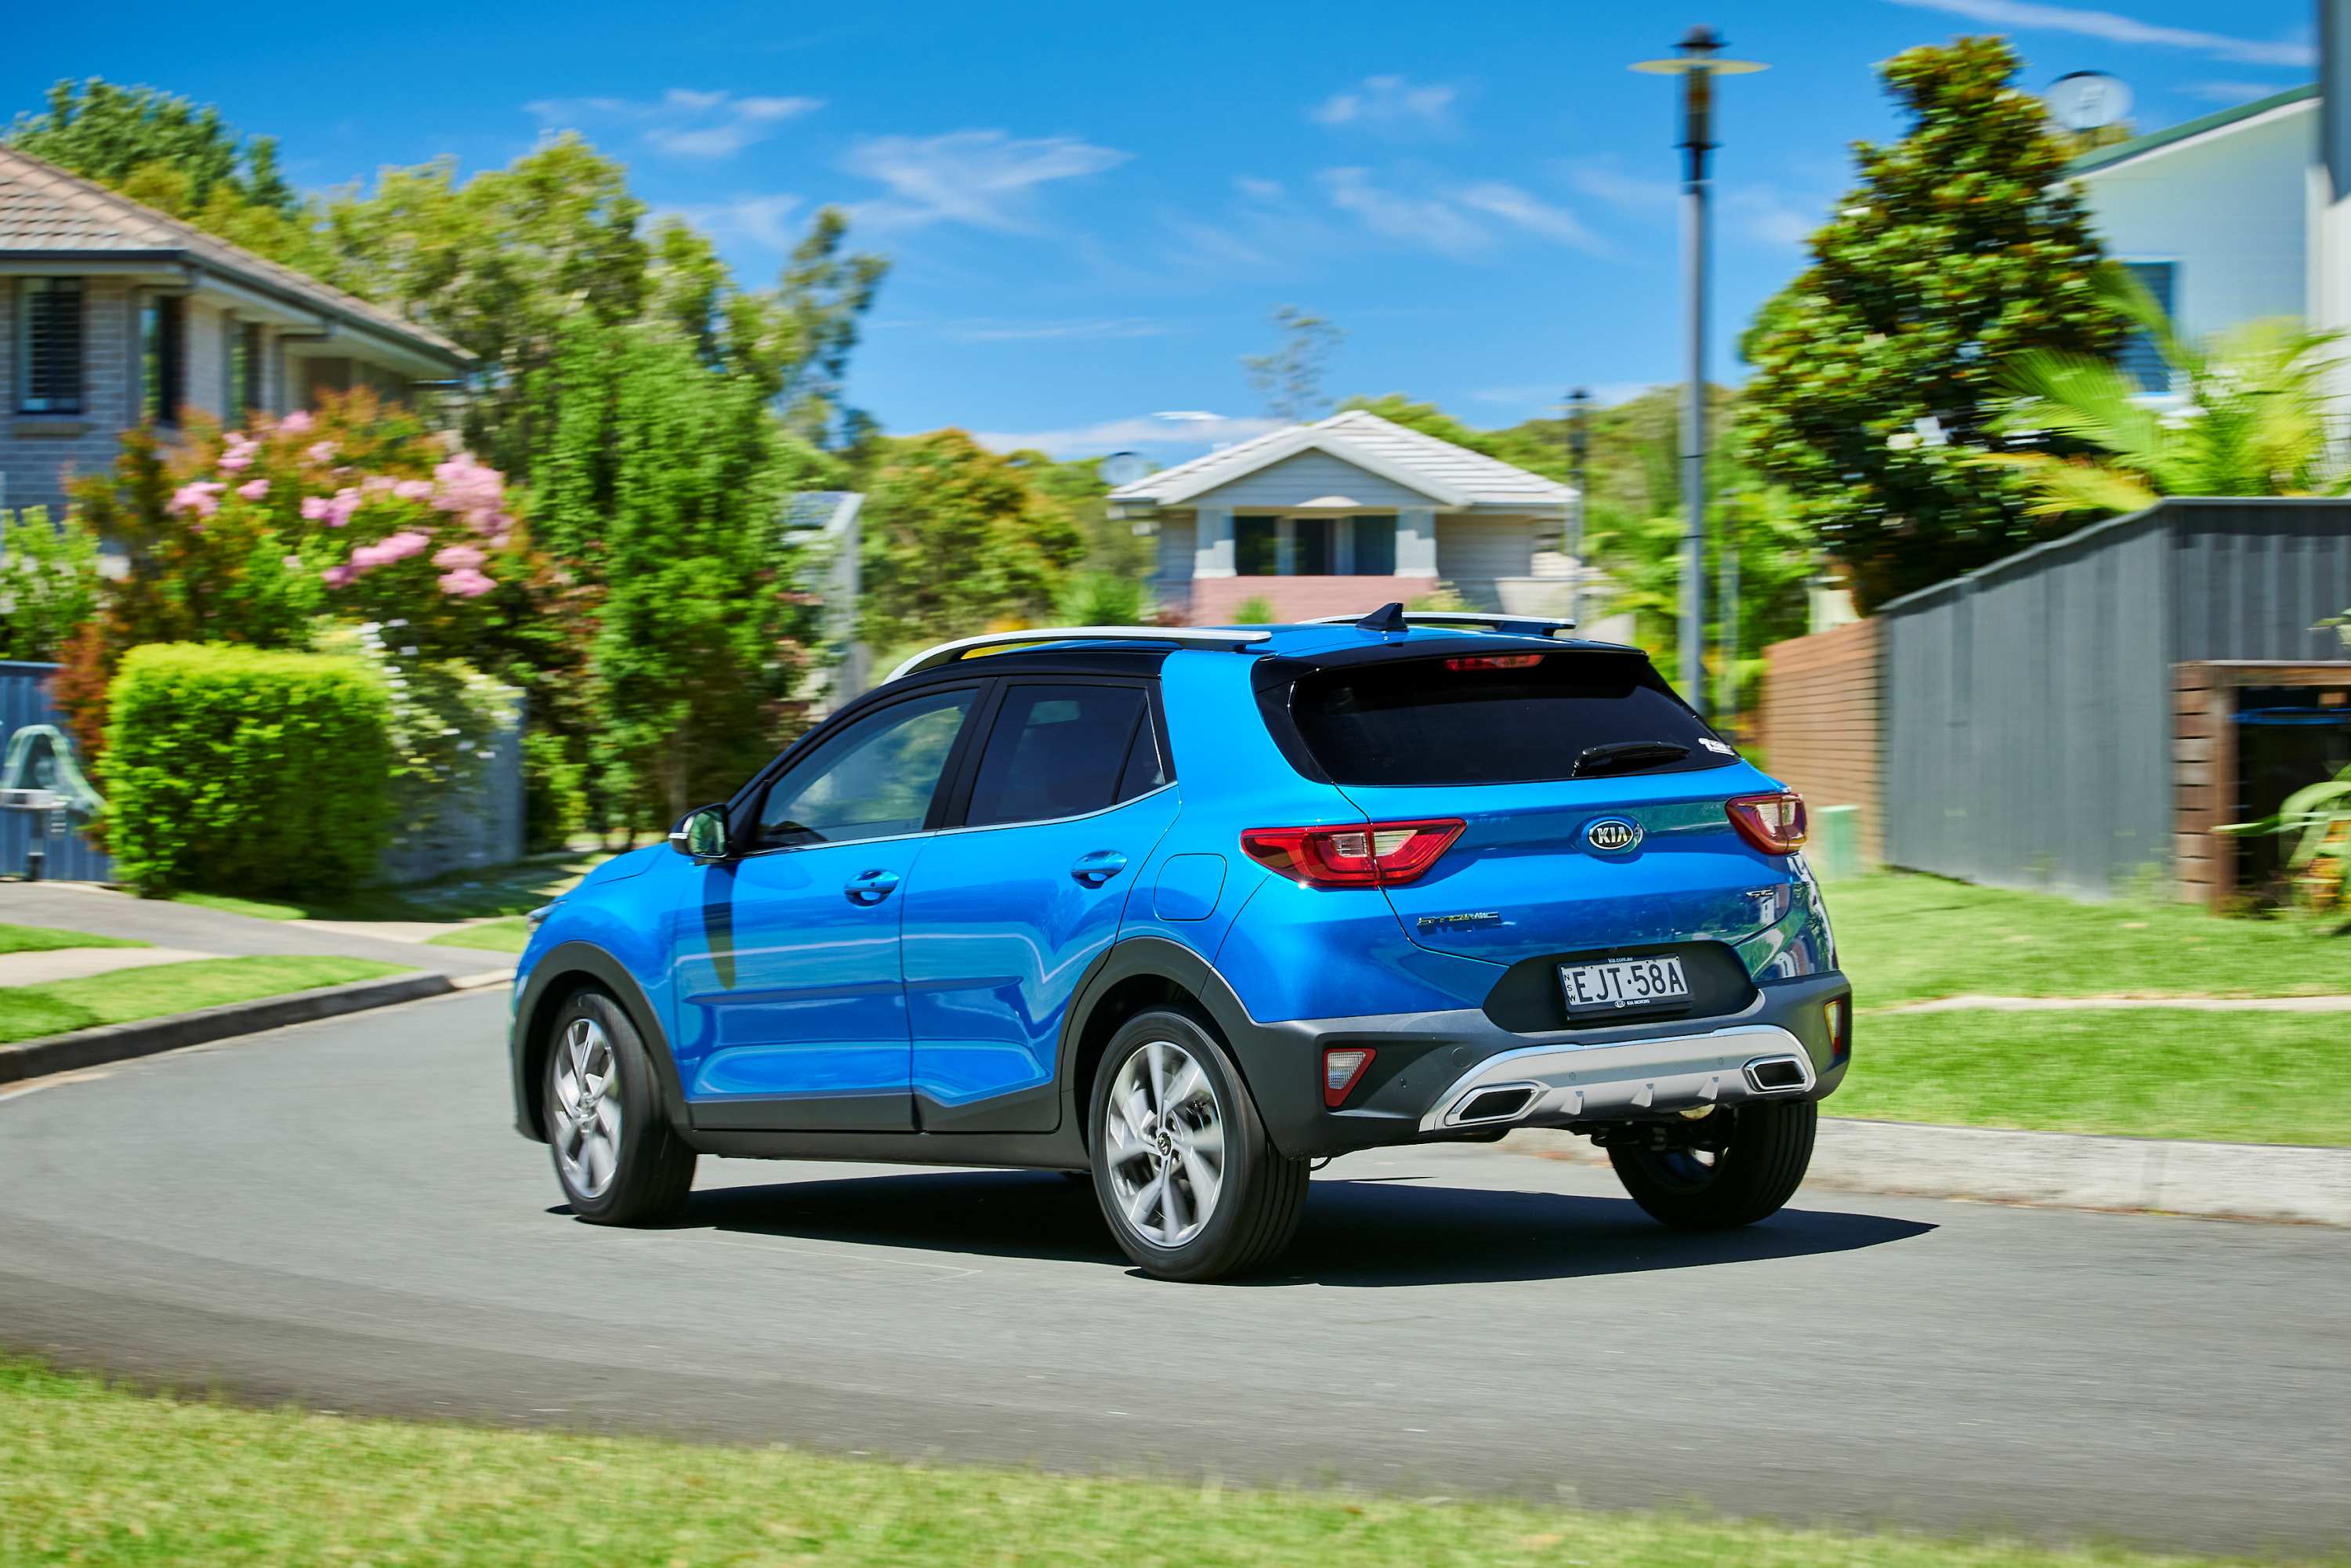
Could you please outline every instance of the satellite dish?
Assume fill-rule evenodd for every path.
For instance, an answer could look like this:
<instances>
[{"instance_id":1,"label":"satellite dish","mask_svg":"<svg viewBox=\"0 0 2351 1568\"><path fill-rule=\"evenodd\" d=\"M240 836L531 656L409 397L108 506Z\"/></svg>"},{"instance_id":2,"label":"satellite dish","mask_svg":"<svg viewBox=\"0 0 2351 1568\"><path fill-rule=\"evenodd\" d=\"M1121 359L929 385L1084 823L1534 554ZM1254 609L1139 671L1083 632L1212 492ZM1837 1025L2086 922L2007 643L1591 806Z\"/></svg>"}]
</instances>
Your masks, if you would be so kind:
<instances>
[{"instance_id":1,"label":"satellite dish","mask_svg":"<svg viewBox=\"0 0 2351 1568\"><path fill-rule=\"evenodd\" d=\"M2132 96L2127 85L2116 76L2095 71L2077 71L2062 77L2053 83L2043 97L2053 117L2065 129L2078 132L2101 129L2124 120L2132 106Z\"/></svg>"},{"instance_id":2,"label":"satellite dish","mask_svg":"<svg viewBox=\"0 0 2351 1568\"><path fill-rule=\"evenodd\" d=\"M1098 465L1098 472L1102 481L1114 489L1123 487L1144 477L1151 472L1151 464L1139 454L1130 451L1123 451L1109 455L1101 460Z\"/></svg>"}]
</instances>

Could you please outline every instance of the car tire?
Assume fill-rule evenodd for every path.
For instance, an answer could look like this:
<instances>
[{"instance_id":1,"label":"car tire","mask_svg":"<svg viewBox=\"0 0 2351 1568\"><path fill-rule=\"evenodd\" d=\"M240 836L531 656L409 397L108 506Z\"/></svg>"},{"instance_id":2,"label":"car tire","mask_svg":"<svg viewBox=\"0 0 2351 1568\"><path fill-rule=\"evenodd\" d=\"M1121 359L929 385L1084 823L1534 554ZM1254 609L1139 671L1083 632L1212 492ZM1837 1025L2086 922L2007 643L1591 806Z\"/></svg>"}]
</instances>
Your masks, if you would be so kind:
<instances>
[{"instance_id":1,"label":"car tire","mask_svg":"<svg viewBox=\"0 0 2351 1568\"><path fill-rule=\"evenodd\" d=\"M574 1215L593 1224L642 1225L671 1218L682 1208L692 1186L697 1155L671 1127L663 1107L661 1088L648 1050L623 1009L603 992L585 989L568 1000L557 1017L545 1070L543 1119L558 1177Z\"/></svg>"},{"instance_id":2,"label":"car tire","mask_svg":"<svg viewBox=\"0 0 2351 1568\"><path fill-rule=\"evenodd\" d=\"M1606 1152L1625 1189L1645 1211L1672 1228L1690 1230L1723 1229L1751 1224L1780 1210L1796 1192L1806 1172L1816 1135L1818 1106L1813 1102L1769 1103L1750 1103L1735 1111L1732 1128L1708 1164L1697 1151L1653 1149L1631 1143L1611 1145Z\"/></svg>"},{"instance_id":3,"label":"car tire","mask_svg":"<svg viewBox=\"0 0 2351 1568\"><path fill-rule=\"evenodd\" d=\"M1112 1037L1095 1075L1087 1126L1096 1194L1113 1234L1126 1255L1144 1272L1164 1280L1201 1282L1245 1274L1271 1261L1293 1237L1306 1197L1310 1162L1285 1157L1272 1145L1241 1075L1222 1045L1203 1021L1185 1011L1154 1009L1129 1020Z\"/></svg>"}]
</instances>

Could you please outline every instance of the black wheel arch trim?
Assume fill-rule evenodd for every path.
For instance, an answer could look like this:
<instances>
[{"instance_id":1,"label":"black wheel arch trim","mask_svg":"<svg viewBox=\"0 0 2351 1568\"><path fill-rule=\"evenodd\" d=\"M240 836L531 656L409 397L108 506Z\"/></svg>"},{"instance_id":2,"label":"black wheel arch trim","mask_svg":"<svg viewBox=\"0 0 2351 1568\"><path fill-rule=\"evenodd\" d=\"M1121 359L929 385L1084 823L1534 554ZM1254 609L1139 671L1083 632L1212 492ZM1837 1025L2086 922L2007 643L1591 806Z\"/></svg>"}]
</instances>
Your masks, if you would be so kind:
<instances>
[{"instance_id":1,"label":"black wheel arch trim","mask_svg":"<svg viewBox=\"0 0 2351 1568\"><path fill-rule=\"evenodd\" d=\"M534 966L517 999L509 1030L509 1059L518 1134L534 1141L546 1142L544 1130L535 1111L538 1090L528 1065L530 1046L551 1009L582 979L590 980L615 998L647 1047L659 1080L664 1116L681 1135L689 1131L683 1089L667 1037L649 999L623 964L592 943L571 941L554 946Z\"/></svg>"}]
</instances>

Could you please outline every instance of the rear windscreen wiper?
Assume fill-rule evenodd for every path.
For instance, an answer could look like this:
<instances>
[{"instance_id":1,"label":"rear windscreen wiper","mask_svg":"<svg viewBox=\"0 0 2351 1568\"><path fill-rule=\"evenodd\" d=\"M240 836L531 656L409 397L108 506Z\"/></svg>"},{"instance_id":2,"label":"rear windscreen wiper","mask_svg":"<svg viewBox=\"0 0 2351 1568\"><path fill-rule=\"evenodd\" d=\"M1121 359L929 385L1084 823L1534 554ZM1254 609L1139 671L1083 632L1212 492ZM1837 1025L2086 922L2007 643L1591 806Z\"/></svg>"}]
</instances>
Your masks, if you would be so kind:
<instances>
[{"instance_id":1,"label":"rear windscreen wiper","mask_svg":"<svg viewBox=\"0 0 2351 1568\"><path fill-rule=\"evenodd\" d=\"M1571 776L1579 777L1633 770L1680 760L1690 754L1690 747L1677 743L1656 740L1638 740L1599 744L1584 748L1578 756Z\"/></svg>"}]
</instances>

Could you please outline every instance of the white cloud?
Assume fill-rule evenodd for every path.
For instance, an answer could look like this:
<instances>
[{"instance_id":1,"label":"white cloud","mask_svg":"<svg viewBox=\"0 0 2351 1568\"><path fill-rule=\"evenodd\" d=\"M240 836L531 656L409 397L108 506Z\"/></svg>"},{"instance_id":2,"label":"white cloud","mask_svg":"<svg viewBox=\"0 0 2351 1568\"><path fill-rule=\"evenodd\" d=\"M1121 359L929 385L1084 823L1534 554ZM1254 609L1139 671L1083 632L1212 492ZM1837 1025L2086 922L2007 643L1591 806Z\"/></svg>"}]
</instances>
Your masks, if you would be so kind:
<instances>
[{"instance_id":1,"label":"white cloud","mask_svg":"<svg viewBox=\"0 0 2351 1568\"><path fill-rule=\"evenodd\" d=\"M800 237L787 225L786 220L800 204L800 198L792 194L747 195L725 203L682 205L667 209L664 214L677 217L719 240L737 238L747 240L778 251L789 251Z\"/></svg>"},{"instance_id":2,"label":"white cloud","mask_svg":"<svg viewBox=\"0 0 2351 1568\"><path fill-rule=\"evenodd\" d=\"M1414 197L1389 191L1374 184L1368 169L1354 167L1324 170L1320 176L1333 204L1353 214L1375 233L1398 241L1458 257L1473 256L1491 246L1490 233L1451 203L1439 197Z\"/></svg>"},{"instance_id":3,"label":"white cloud","mask_svg":"<svg viewBox=\"0 0 2351 1568\"><path fill-rule=\"evenodd\" d=\"M1416 195L1375 184L1370 171L1357 166L1324 170L1320 176L1332 204L1355 216L1371 231L1402 243L1458 258L1472 257L1492 247L1497 238L1488 220L1496 220L1520 231L1597 256L1612 256L1611 247L1572 213L1514 185L1489 180Z\"/></svg>"},{"instance_id":4,"label":"white cloud","mask_svg":"<svg viewBox=\"0 0 2351 1568\"><path fill-rule=\"evenodd\" d=\"M737 98L726 92L672 88L655 100L634 100L607 97L536 100L524 107L551 128L575 129L600 121L637 125L643 140L658 151L683 157L715 158L728 156L768 135L776 125L820 110L824 100L811 97L751 96Z\"/></svg>"},{"instance_id":5,"label":"white cloud","mask_svg":"<svg viewBox=\"0 0 2351 1568\"><path fill-rule=\"evenodd\" d=\"M1828 218L1827 204L1809 207L1768 185L1734 187L1724 195L1722 203L1726 221L1732 232L1765 245L1802 248Z\"/></svg>"},{"instance_id":6,"label":"white cloud","mask_svg":"<svg viewBox=\"0 0 2351 1568\"><path fill-rule=\"evenodd\" d=\"M1610 247L1571 213L1510 184L1499 182L1485 182L1457 192L1455 199L1462 204L1497 217L1535 235L1590 254L1604 256L1612 254Z\"/></svg>"},{"instance_id":7,"label":"white cloud","mask_svg":"<svg viewBox=\"0 0 2351 1568\"><path fill-rule=\"evenodd\" d=\"M1236 176L1232 183L1241 193L1256 202L1270 204L1281 201L1286 194L1285 187L1278 181L1245 176Z\"/></svg>"},{"instance_id":8,"label":"white cloud","mask_svg":"<svg viewBox=\"0 0 2351 1568\"><path fill-rule=\"evenodd\" d=\"M1229 417L1201 411L1186 411L1114 419L1083 426L1021 432L972 431L973 440L992 451L1040 450L1058 457L1089 455L1141 446L1209 448L1247 439L1283 427L1284 422L1269 418Z\"/></svg>"},{"instance_id":9,"label":"white cloud","mask_svg":"<svg viewBox=\"0 0 2351 1568\"><path fill-rule=\"evenodd\" d=\"M1567 405L1562 389L1556 384L1529 384L1479 389L1468 394L1473 401L1515 407L1531 407L1542 417L1557 417ZM1638 396L1649 390L1652 383L1634 382L1603 382L1588 388L1593 407L1613 407Z\"/></svg>"},{"instance_id":10,"label":"white cloud","mask_svg":"<svg viewBox=\"0 0 2351 1568\"><path fill-rule=\"evenodd\" d=\"M2119 44L2178 48L2241 64L2309 68L2316 64L2316 50L2304 41L2248 39L2148 23L2113 12L2037 3L2033 0L1889 0L1890 4L1953 15L1993 26L2069 33Z\"/></svg>"},{"instance_id":11,"label":"white cloud","mask_svg":"<svg viewBox=\"0 0 2351 1568\"><path fill-rule=\"evenodd\" d=\"M1679 185L1671 179L1645 177L1625 173L1616 159L1575 159L1565 167L1566 180L1576 192L1615 207L1632 210L1671 206L1679 193Z\"/></svg>"},{"instance_id":12,"label":"white cloud","mask_svg":"<svg viewBox=\"0 0 2351 1568\"><path fill-rule=\"evenodd\" d=\"M1337 93L1308 111L1308 118L1324 126L1358 128L1388 134L1445 132L1453 128L1453 110L1458 93L1455 86L1438 83L1416 84L1400 74L1368 77L1357 88Z\"/></svg>"},{"instance_id":13,"label":"white cloud","mask_svg":"<svg viewBox=\"0 0 2351 1568\"><path fill-rule=\"evenodd\" d=\"M2188 84L2181 89L2189 96L2208 101L2230 105L2247 102L2267 97L2284 89L2284 84L2258 82L2247 80L2207 80Z\"/></svg>"},{"instance_id":14,"label":"white cloud","mask_svg":"<svg viewBox=\"0 0 2351 1568\"><path fill-rule=\"evenodd\" d=\"M978 342L1052 340L1125 340L1169 335L1174 329L1168 324L1140 318L1022 322L977 319L949 323L943 328L943 335L956 340Z\"/></svg>"},{"instance_id":15,"label":"white cloud","mask_svg":"<svg viewBox=\"0 0 2351 1568\"><path fill-rule=\"evenodd\" d=\"M885 136L870 138L854 146L842 162L846 171L880 182L892 194L856 209L867 226L909 228L946 221L1008 232L1035 232L1031 213L1036 188L1050 182L1099 173L1128 160L1131 154L1066 136L1015 140L1000 130L958 131L927 138Z\"/></svg>"}]
</instances>

